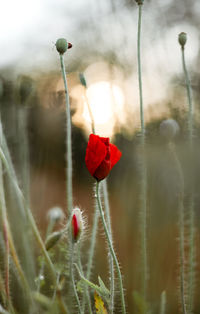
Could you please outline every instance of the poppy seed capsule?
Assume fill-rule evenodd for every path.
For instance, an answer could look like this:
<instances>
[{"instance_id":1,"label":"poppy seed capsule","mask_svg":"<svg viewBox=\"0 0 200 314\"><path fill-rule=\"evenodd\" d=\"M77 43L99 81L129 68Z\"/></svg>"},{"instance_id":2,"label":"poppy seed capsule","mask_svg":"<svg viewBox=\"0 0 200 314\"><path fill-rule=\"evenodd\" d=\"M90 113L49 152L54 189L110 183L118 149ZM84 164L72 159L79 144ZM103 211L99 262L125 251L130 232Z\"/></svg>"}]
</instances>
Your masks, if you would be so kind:
<instances>
[{"instance_id":1,"label":"poppy seed capsule","mask_svg":"<svg viewBox=\"0 0 200 314\"><path fill-rule=\"evenodd\" d=\"M172 140L178 133L180 129L180 128L177 122L173 119L167 119L163 121L162 121L160 125L160 132L161 136L168 140Z\"/></svg>"},{"instance_id":2,"label":"poppy seed capsule","mask_svg":"<svg viewBox=\"0 0 200 314\"><path fill-rule=\"evenodd\" d=\"M63 54L67 51L68 47L68 43L66 39L62 38L60 38L56 41L56 45L55 43L57 51L61 54Z\"/></svg>"},{"instance_id":3,"label":"poppy seed capsule","mask_svg":"<svg viewBox=\"0 0 200 314\"><path fill-rule=\"evenodd\" d=\"M179 44L180 44L183 48L186 43L187 39L187 34L185 32L181 32L178 37Z\"/></svg>"},{"instance_id":4,"label":"poppy seed capsule","mask_svg":"<svg viewBox=\"0 0 200 314\"><path fill-rule=\"evenodd\" d=\"M57 231L59 232L54 232L48 236L45 242L45 246L46 250L48 250L52 248L52 247L56 245L61 238L63 234L63 231Z\"/></svg>"},{"instance_id":5,"label":"poppy seed capsule","mask_svg":"<svg viewBox=\"0 0 200 314\"><path fill-rule=\"evenodd\" d=\"M72 218L71 222L72 228L72 238L75 243L80 239L83 229L83 223L82 214L79 208L74 208L72 212Z\"/></svg>"}]
</instances>

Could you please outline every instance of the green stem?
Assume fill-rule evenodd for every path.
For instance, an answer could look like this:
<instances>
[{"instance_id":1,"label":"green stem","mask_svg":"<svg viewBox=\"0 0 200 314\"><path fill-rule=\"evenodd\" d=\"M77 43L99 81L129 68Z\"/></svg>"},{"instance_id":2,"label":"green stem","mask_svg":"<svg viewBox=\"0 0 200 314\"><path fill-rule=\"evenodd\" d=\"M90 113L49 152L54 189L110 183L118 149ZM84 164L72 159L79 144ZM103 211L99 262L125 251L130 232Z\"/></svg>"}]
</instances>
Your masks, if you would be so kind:
<instances>
[{"instance_id":1,"label":"green stem","mask_svg":"<svg viewBox=\"0 0 200 314\"><path fill-rule=\"evenodd\" d=\"M169 143L169 148L173 156L175 165L178 173L178 177L180 181L180 193L178 201L179 211L178 213L179 217L179 233L180 253L180 286L181 302L182 310L183 314L187 314L185 296L186 295L185 290L185 249L184 245L185 241L184 230L185 229L184 222L184 206L183 202L184 194L184 180L181 165L179 160L174 146L173 143Z\"/></svg>"},{"instance_id":2,"label":"green stem","mask_svg":"<svg viewBox=\"0 0 200 314\"><path fill-rule=\"evenodd\" d=\"M143 100L142 83L142 79L141 62L141 31L142 13L142 4L139 4L138 6L139 10L138 21L138 26L137 43L137 50L138 68L138 72L139 88L140 106L140 110L141 128L142 136L144 139L145 135L144 119L143 106Z\"/></svg>"},{"instance_id":3,"label":"green stem","mask_svg":"<svg viewBox=\"0 0 200 314\"><path fill-rule=\"evenodd\" d=\"M189 138L191 145L193 141L193 108L192 93L190 80L187 69L185 59L184 47L181 48L182 56L182 63L185 79L187 94L189 108L188 117L188 126Z\"/></svg>"},{"instance_id":4,"label":"green stem","mask_svg":"<svg viewBox=\"0 0 200 314\"><path fill-rule=\"evenodd\" d=\"M141 254L142 266L141 264L142 269L141 274L142 272L142 293L145 300L146 298L146 290L148 275L147 251L147 172L145 156L145 130L144 119L143 100L142 81L141 58L141 33L142 11L142 3L139 3L138 6L139 10L138 15L138 23L137 46L137 50L138 72L139 91L140 105L140 110L141 132L141 161L140 159L141 165L141 184L140 197L141 201L140 218L141 220L140 225L141 231L140 229L141 235Z\"/></svg>"},{"instance_id":5,"label":"green stem","mask_svg":"<svg viewBox=\"0 0 200 314\"><path fill-rule=\"evenodd\" d=\"M90 297L88 289L88 287L84 287L84 293L82 303L82 313L84 313L85 309L85 300L86 302L85 298L87 298L87 302L88 312L91 314L92 314L92 309ZM81 261L81 246L79 241L77 244L77 252L78 262L78 266L82 274L83 274L83 269Z\"/></svg>"},{"instance_id":6,"label":"green stem","mask_svg":"<svg viewBox=\"0 0 200 314\"><path fill-rule=\"evenodd\" d=\"M72 281L72 285L74 292L74 293L76 300L78 308L78 310L79 314L82 314L82 312L79 298L76 287L74 277L74 244L72 244L71 257L71 262L70 260L71 265L70 266L70 270L71 272L70 277Z\"/></svg>"},{"instance_id":7,"label":"green stem","mask_svg":"<svg viewBox=\"0 0 200 314\"><path fill-rule=\"evenodd\" d=\"M110 213L110 209L108 197L107 181L106 178L103 182L103 192L105 211L106 219L108 227L108 231L110 235L110 239L113 247L113 242L112 231ZM109 254L110 273L111 278L110 279L110 291L111 295L110 300L110 313L112 314L114 310L114 303L115 285L115 275L114 264L113 259L111 254Z\"/></svg>"},{"instance_id":8,"label":"green stem","mask_svg":"<svg viewBox=\"0 0 200 314\"><path fill-rule=\"evenodd\" d=\"M166 312L166 291L163 291L161 295L160 311L160 314L165 314Z\"/></svg>"},{"instance_id":9,"label":"green stem","mask_svg":"<svg viewBox=\"0 0 200 314\"><path fill-rule=\"evenodd\" d=\"M44 256L50 271L51 272L54 283L56 284L56 272L49 256L46 250L43 242L41 238L38 230L31 212L29 208L26 206L26 202L20 189L17 182L13 176L12 178L12 173L11 173L9 165L1 148L0 149L0 158L5 167L6 170L12 183L17 196L22 206L26 212L27 216L33 232L39 245Z\"/></svg>"},{"instance_id":10,"label":"green stem","mask_svg":"<svg viewBox=\"0 0 200 314\"><path fill-rule=\"evenodd\" d=\"M67 84L66 74L64 62L63 54L60 54L61 71L62 73L64 84L65 89L66 107L67 131L66 129L67 133L67 203L69 215L71 215L73 205L72 188L72 157L71 138L71 116L70 109L69 96Z\"/></svg>"},{"instance_id":11,"label":"green stem","mask_svg":"<svg viewBox=\"0 0 200 314\"><path fill-rule=\"evenodd\" d=\"M99 182L97 182L96 187L96 194L98 206L99 211L104 229L105 234L107 239L109 248L115 264L118 276L120 292L122 307L122 313L124 314L126 313L125 302L124 293L123 288L122 277L118 261L115 253L108 229L104 216L104 214L101 203L99 192Z\"/></svg>"},{"instance_id":12,"label":"green stem","mask_svg":"<svg viewBox=\"0 0 200 314\"><path fill-rule=\"evenodd\" d=\"M193 150L193 134L194 112L192 96L192 92L190 80L187 69L185 59L185 53L184 46L181 47L182 57L182 63L185 79L186 88L187 92L188 106L189 107L188 114L188 132L190 149L190 155L192 171L191 193L189 197L189 271L188 276L189 274L188 282L189 280L188 287L189 291L188 292L188 307L189 313L191 313L193 308L194 298L194 290L195 268L194 262L195 258L195 228L194 224L195 220L194 205L194 172L192 159L194 151Z\"/></svg>"},{"instance_id":13,"label":"green stem","mask_svg":"<svg viewBox=\"0 0 200 314\"><path fill-rule=\"evenodd\" d=\"M8 190L10 194L10 198L14 204L15 209L19 210L19 216L15 217L13 222L12 227L18 226L18 230L20 228L24 230L24 233L18 233L16 236L19 243L20 240L20 247L23 247L22 252L22 258L25 262L24 267L28 278L32 288L34 287L34 279L35 277L33 252L31 248L30 242L31 238L29 226L27 222L27 216L23 205L21 201L17 196L17 193L13 189L13 181L17 182L17 177L15 172L6 140L3 130L1 120L0 118L0 138L1 146L5 156L9 168L10 178L12 178L9 183L9 188ZM15 213L11 211L11 220Z\"/></svg>"},{"instance_id":14,"label":"green stem","mask_svg":"<svg viewBox=\"0 0 200 314\"><path fill-rule=\"evenodd\" d=\"M41 281L40 278L43 277L44 271L44 265L45 267L44 259L42 259L41 265L38 278L37 288L37 292L40 292ZM45 242L46 240L51 232L52 232L53 229L55 224L55 221L50 220L48 224L46 233ZM54 291L56 288L55 286Z\"/></svg>"},{"instance_id":15,"label":"green stem","mask_svg":"<svg viewBox=\"0 0 200 314\"><path fill-rule=\"evenodd\" d=\"M89 281L90 280L91 274L92 266L94 255L96 244L96 238L98 226L99 218L99 214L97 206L97 203L96 206L93 220L93 224L91 239L89 251L87 265L86 277ZM86 287L86 295L88 304L90 304L91 303L89 294L88 289L88 287ZM83 311L84 313L85 305L85 296L83 299ZM92 313L91 311L90 313Z\"/></svg>"}]
</instances>

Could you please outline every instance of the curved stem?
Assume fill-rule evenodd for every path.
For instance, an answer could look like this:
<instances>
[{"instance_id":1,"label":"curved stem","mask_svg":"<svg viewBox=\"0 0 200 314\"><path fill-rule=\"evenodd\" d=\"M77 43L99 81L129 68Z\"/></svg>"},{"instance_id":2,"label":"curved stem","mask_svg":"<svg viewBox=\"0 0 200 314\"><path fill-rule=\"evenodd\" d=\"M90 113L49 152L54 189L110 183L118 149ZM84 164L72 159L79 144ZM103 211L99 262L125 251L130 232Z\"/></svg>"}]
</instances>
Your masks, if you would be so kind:
<instances>
[{"instance_id":1,"label":"curved stem","mask_svg":"<svg viewBox=\"0 0 200 314\"><path fill-rule=\"evenodd\" d=\"M97 199L98 207L100 214L105 233L110 251L114 261L116 268L118 276L119 282L120 293L122 306L122 313L124 314L126 313L125 302L124 293L123 288L122 277L118 261L114 250L108 229L104 216L104 214L101 203L99 192L99 182L97 182L96 187L96 195Z\"/></svg>"}]
</instances>

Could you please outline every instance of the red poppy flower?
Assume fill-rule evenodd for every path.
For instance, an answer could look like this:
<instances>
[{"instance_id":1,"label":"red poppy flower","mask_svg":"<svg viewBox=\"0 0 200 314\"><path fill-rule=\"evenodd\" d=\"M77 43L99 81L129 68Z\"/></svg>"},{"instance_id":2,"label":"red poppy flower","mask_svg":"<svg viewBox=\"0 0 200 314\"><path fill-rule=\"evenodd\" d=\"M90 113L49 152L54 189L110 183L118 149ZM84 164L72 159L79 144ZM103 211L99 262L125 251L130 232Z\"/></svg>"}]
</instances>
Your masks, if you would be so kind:
<instances>
[{"instance_id":1,"label":"red poppy flower","mask_svg":"<svg viewBox=\"0 0 200 314\"><path fill-rule=\"evenodd\" d=\"M116 146L110 143L109 142L109 138L101 137L97 135L91 134L89 138L89 139L86 151L86 155L85 160L87 168L91 175L98 181L100 181L107 177L109 173L113 167L119 160L120 159L122 154Z\"/></svg>"}]
</instances>

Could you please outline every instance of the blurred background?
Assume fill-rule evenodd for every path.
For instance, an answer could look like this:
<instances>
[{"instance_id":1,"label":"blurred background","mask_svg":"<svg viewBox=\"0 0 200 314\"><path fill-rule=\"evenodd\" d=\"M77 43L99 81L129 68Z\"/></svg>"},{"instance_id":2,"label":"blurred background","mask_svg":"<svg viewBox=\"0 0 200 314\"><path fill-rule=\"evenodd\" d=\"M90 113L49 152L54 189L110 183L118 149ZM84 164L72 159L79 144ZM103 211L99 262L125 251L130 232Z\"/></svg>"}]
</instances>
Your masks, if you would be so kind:
<instances>
[{"instance_id":1,"label":"blurred background","mask_svg":"<svg viewBox=\"0 0 200 314\"><path fill-rule=\"evenodd\" d=\"M115 246L123 272L129 313L140 313L133 299L133 291L140 291L140 276L139 201L139 166L138 149L140 126L137 72L137 3L133 0L77 0L73 2L68 0L1 1L0 24L0 106L2 122L19 180L23 186L23 172L30 168L31 207L42 234L46 232L48 210L54 206L61 206L66 213L65 178L65 106L64 89L60 69L59 56L55 48L55 41L62 36L74 45L65 55L65 60L70 98L73 128L72 132L73 144L73 173L74 203L83 210L87 221L87 234L83 245L88 246L94 210L93 180L87 171L84 160L88 136L91 131L91 123L87 105L87 99L93 114L97 133L102 136L109 136L122 152L122 158L114 168L108 179L108 184ZM196 143L195 178L196 248L200 247L199 230L199 175L200 170L199 159L200 79L200 34L200 4L198 0L161 0L153 1L144 0L142 27L142 66L148 164L148 256L149 268L148 299L153 309L153 313L159 313L160 297L163 290L167 292L167 313L179 313L178 290L178 240L177 196L179 185L174 164L170 156L166 142L159 133L159 126L162 119L173 118L179 123L180 131L175 140L178 154L182 163L186 179L191 165L186 159L187 115L187 100L181 60L181 51L177 40L179 32L186 32L188 36L186 47L186 60L192 83L193 95L195 107L195 139ZM105 270L108 266L103 258L106 251L102 226L94 264L93 282L97 282L97 273L108 283L108 275ZM199 248L196 259L196 287L199 283ZM84 73L87 83L87 90L80 84L79 77L80 72ZM198 293L195 297L196 313L200 313ZM30 158L30 164L24 164L24 154ZM28 143L29 152L22 150ZM187 218L187 199L185 209ZM185 185L187 190L187 179Z\"/></svg>"}]
</instances>

